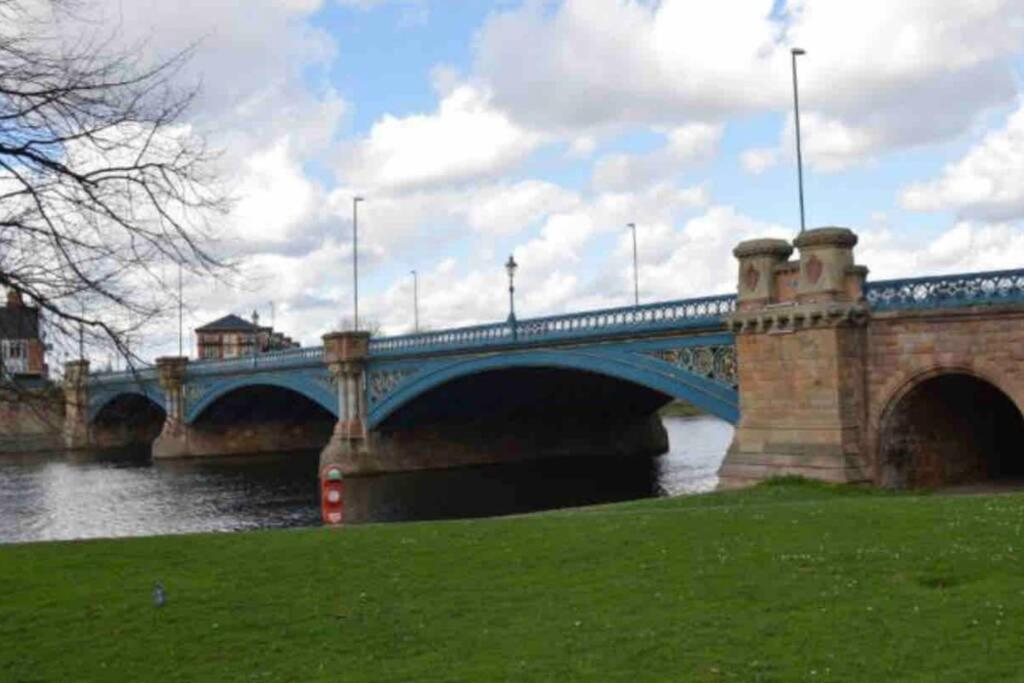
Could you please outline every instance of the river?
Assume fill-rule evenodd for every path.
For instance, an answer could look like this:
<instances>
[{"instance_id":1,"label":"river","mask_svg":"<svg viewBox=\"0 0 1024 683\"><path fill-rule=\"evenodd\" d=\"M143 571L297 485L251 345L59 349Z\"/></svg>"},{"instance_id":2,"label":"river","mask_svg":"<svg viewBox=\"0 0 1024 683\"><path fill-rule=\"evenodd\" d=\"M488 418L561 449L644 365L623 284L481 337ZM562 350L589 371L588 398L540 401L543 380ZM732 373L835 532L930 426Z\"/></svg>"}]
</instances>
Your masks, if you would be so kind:
<instances>
[{"instance_id":1,"label":"river","mask_svg":"<svg viewBox=\"0 0 1024 683\"><path fill-rule=\"evenodd\" d=\"M53 453L49 454L0 455L0 543L150 535L319 525L316 452L152 462L146 451L97 455ZM346 515L353 521L390 521L468 517L504 514L712 490L717 482L716 472L732 437L733 427L712 417L663 418L669 435L671 451L657 458L575 458L352 478L346 479Z\"/></svg>"}]
</instances>

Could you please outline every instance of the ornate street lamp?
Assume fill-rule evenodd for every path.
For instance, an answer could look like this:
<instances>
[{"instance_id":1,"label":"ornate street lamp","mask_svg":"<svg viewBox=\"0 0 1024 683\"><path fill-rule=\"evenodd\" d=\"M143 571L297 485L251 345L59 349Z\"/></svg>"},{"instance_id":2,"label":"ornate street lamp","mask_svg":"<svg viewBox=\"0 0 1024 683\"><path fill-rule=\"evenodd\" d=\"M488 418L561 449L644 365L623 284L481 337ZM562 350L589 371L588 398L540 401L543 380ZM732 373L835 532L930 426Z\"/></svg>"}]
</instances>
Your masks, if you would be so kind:
<instances>
[{"instance_id":1,"label":"ornate street lamp","mask_svg":"<svg viewBox=\"0 0 1024 683\"><path fill-rule=\"evenodd\" d=\"M514 280L515 272L518 266L514 259L513 255L510 254L508 261L506 262L505 267L509 280L509 290L510 312L508 318L508 322L512 325L516 323L516 318L514 308Z\"/></svg>"}]
</instances>

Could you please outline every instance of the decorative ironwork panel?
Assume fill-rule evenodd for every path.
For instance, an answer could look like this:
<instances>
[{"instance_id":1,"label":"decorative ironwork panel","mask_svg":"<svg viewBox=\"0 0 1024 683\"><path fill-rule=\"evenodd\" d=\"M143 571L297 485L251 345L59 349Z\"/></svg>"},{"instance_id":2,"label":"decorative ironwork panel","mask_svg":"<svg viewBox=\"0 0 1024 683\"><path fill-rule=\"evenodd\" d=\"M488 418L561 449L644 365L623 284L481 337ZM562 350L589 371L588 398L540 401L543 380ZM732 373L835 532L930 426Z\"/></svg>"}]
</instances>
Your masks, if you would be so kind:
<instances>
[{"instance_id":1,"label":"decorative ironwork panel","mask_svg":"<svg viewBox=\"0 0 1024 683\"><path fill-rule=\"evenodd\" d=\"M186 410L190 410L197 403L214 387L214 383L198 382L186 382L182 388Z\"/></svg>"},{"instance_id":2,"label":"decorative ironwork panel","mask_svg":"<svg viewBox=\"0 0 1024 683\"><path fill-rule=\"evenodd\" d=\"M402 382L415 373L416 369L396 369L392 370L381 370L371 371L368 376L367 391L370 405L374 406L386 398L395 391Z\"/></svg>"},{"instance_id":3,"label":"decorative ironwork panel","mask_svg":"<svg viewBox=\"0 0 1024 683\"><path fill-rule=\"evenodd\" d=\"M689 346L672 349L644 352L644 354L666 362L673 366L722 385L734 389L738 386L736 349L734 345L712 345L708 346Z\"/></svg>"},{"instance_id":4,"label":"decorative ironwork panel","mask_svg":"<svg viewBox=\"0 0 1024 683\"><path fill-rule=\"evenodd\" d=\"M865 297L871 308L875 311L955 307L1009 303L1024 303L1024 269L893 280L865 283Z\"/></svg>"}]
</instances>

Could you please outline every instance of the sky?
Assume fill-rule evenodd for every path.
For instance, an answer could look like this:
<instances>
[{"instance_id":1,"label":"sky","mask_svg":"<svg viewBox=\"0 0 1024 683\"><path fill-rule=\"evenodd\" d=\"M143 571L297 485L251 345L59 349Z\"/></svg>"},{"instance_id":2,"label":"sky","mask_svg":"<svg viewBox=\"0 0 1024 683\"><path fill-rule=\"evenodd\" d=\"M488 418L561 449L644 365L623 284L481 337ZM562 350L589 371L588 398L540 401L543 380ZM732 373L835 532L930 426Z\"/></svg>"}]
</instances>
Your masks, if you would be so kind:
<instances>
[{"instance_id":1,"label":"sky","mask_svg":"<svg viewBox=\"0 0 1024 683\"><path fill-rule=\"evenodd\" d=\"M631 222L637 226L641 302L735 291L736 266L730 250L740 241L758 237L793 237L799 229L790 47L806 49L798 64L808 227L844 225L860 234L857 257L875 279L1024 266L1024 0L527 0L97 0L125 39L141 41L154 59L196 42L197 53L180 78L202 83L201 95L186 121L219 149L234 205L219 227L216 249L238 262L241 276L229 282L186 281L186 331L230 312L249 317L252 311L308 346L352 319L352 196L359 195L360 316L389 335L413 330L413 270L418 272L420 326L430 329L503 320L509 311L504 260L516 255L516 314L524 317L631 304L633 297ZM177 352L177 325L166 322L145 335L148 355Z\"/></svg>"}]
</instances>

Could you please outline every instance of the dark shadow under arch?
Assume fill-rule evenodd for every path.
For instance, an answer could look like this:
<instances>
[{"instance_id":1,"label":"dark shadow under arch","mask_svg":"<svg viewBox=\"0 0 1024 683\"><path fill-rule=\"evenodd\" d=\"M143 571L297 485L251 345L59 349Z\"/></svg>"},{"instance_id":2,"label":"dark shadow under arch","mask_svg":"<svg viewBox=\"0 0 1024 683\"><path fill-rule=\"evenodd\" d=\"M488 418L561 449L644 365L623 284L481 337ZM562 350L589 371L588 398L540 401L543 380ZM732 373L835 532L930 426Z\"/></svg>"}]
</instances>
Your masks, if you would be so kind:
<instances>
[{"instance_id":1,"label":"dark shadow under arch","mask_svg":"<svg viewBox=\"0 0 1024 683\"><path fill-rule=\"evenodd\" d=\"M164 408L152 399L140 393L130 392L115 395L99 407L91 421L92 443L99 448L121 448L137 446L148 446L159 434L166 418Z\"/></svg>"},{"instance_id":2,"label":"dark shadow under arch","mask_svg":"<svg viewBox=\"0 0 1024 683\"><path fill-rule=\"evenodd\" d=\"M881 485L893 488L933 487L1002 480L1024 480L1024 419L1018 407L1005 393L988 381L964 372L951 372L925 377L896 397L883 415L880 426L879 453L879 476Z\"/></svg>"},{"instance_id":3,"label":"dark shadow under arch","mask_svg":"<svg viewBox=\"0 0 1024 683\"><path fill-rule=\"evenodd\" d=\"M638 354L618 353L598 353L580 350L561 350L557 351L535 351L507 355L495 354L455 362L418 373L378 404L370 407L369 426L375 428L409 405L422 401L424 397L447 384L494 372L509 372L531 368L562 373L567 377L587 375L600 377L665 397L665 401L672 398L684 400L717 417L733 424L739 419L737 390Z\"/></svg>"}]
</instances>

